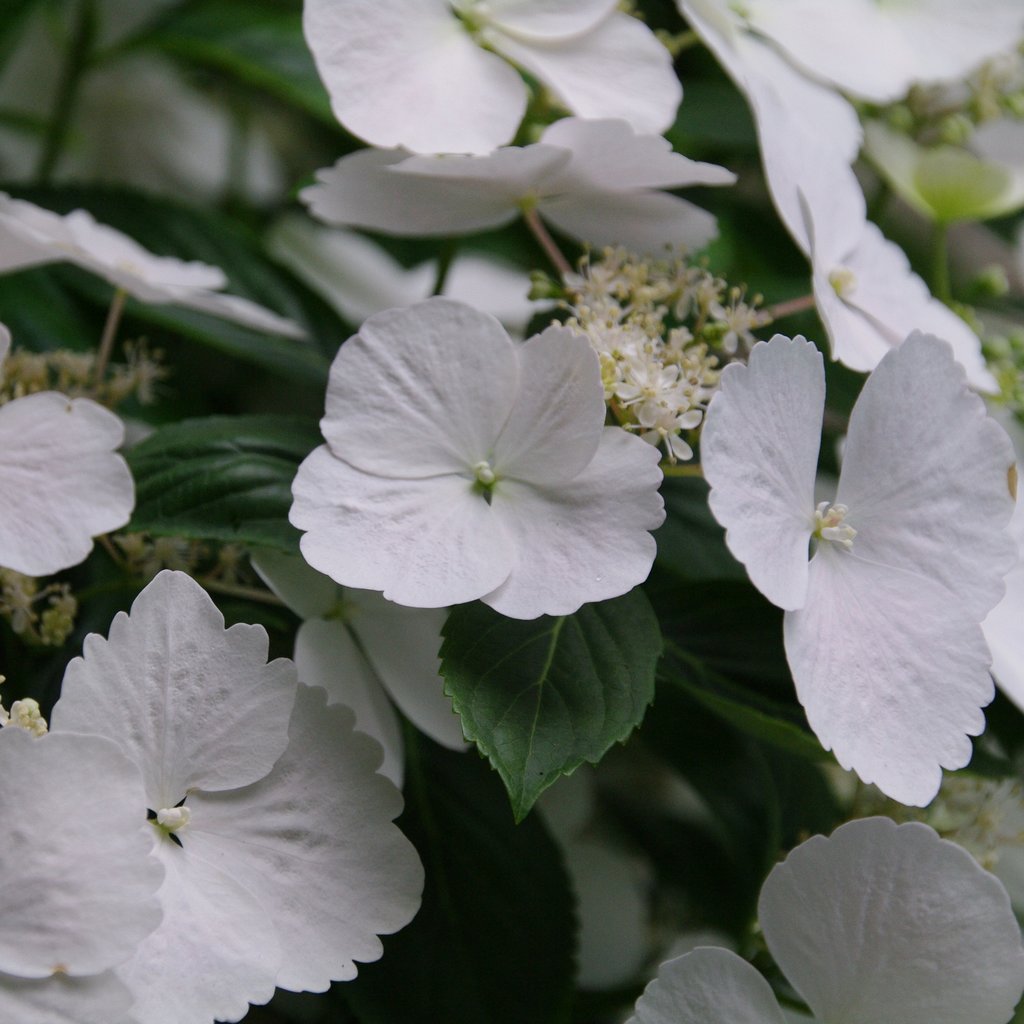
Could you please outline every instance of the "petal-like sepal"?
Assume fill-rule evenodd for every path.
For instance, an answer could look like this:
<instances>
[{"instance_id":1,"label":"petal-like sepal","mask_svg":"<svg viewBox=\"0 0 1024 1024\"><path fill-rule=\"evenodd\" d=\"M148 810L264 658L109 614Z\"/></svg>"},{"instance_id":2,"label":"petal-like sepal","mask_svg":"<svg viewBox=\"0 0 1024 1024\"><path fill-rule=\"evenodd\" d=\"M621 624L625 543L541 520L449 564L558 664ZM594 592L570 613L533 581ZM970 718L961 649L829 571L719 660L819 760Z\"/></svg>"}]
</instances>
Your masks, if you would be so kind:
<instances>
[{"instance_id":1,"label":"petal-like sepal","mask_svg":"<svg viewBox=\"0 0 1024 1024\"><path fill-rule=\"evenodd\" d=\"M814 484L819 449L825 387L823 361L819 350L802 338L789 339L777 334L770 342L755 344L747 367L734 363L723 372L719 391L710 404L702 436L702 466L712 489L708 501L717 519L726 529L726 541L733 554L745 565L753 583L776 605L788 609L802 607L807 591L809 542L814 528Z\"/></svg>"},{"instance_id":2,"label":"petal-like sepal","mask_svg":"<svg viewBox=\"0 0 1024 1024\"><path fill-rule=\"evenodd\" d=\"M781 969L820 1020L835 1024L876 1024L879 1020L908 1024L1006 1024L1024 988L1024 950L1006 891L963 848L941 838L930 828L917 822L897 826L887 818L868 818L843 825L828 838L816 836L795 849L770 874L762 890L758 912L768 947Z\"/></svg>"}]
</instances>

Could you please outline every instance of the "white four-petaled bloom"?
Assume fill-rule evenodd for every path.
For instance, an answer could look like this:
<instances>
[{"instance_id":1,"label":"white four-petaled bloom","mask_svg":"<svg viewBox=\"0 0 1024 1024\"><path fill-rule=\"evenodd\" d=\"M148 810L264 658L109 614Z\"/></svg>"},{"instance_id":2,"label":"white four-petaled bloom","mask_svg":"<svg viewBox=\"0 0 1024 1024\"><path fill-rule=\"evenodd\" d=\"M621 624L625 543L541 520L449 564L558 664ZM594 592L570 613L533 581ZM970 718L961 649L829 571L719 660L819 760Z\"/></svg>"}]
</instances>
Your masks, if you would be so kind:
<instances>
[{"instance_id":1,"label":"white four-petaled bloom","mask_svg":"<svg viewBox=\"0 0 1024 1024\"><path fill-rule=\"evenodd\" d=\"M68 666L61 697L52 714L53 735L89 733L112 738L136 764L145 784L136 812L141 823L151 811L153 847L167 874L159 893L164 919L116 974L135 996L135 1015L146 1024L209 1024L210 1020L238 1021L252 1002L266 1002L277 986L294 990L324 991L331 981L354 978L357 961L376 961L383 951L377 935L403 928L418 908L424 874L415 850L392 823L403 803L393 784L376 772L382 755L378 743L354 730L350 709L326 706L324 691L296 684L294 665L284 659L266 663L268 639L263 627L237 624L225 631L223 617L201 587L186 574L164 571L111 626L109 641L93 634L85 640L84 655Z\"/></svg>"},{"instance_id":2,"label":"white four-petaled bloom","mask_svg":"<svg viewBox=\"0 0 1024 1024\"><path fill-rule=\"evenodd\" d=\"M115 973L161 920L156 894L163 876L139 811L143 798L142 782L135 765L107 738L72 734L35 737L21 728L0 728L0 815L5 824L0 859L0 1020L20 1024L112 1024L126 1019L133 993Z\"/></svg>"},{"instance_id":3,"label":"white four-petaled bloom","mask_svg":"<svg viewBox=\"0 0 1024 1024\"><path fill-rule=\"evenodd\" d=\"M420 153L486 153L512 140L527 107L527 87L510 60L538 80L567 109L586 118L623 117L641 131L662 132L672 124L682 93L669 53L642 22L617 11L616 0L379 0L305 0L304 31L337 118L348 130L375 146L406 148Z\"/></svg>"},{"instance_id":4,"label":"white four-petaled bloom","mask_svg":"<svg viewBox=\"0 0 1024 1024\"><path fill-rule=\"evenodd\" d=\"M256 330L299 338L306 336L301 326L245 298L221 291L228 283L222 269L202 263L155 255L122 232L96 221L88 212L80 209L62 216L31 203L0 193L0 274L60 262L69 262L105 279L116 288L145 303L177 305L236 322Z\"/></svg>"},{"instance_id":5,"label":"white four-petaled bloom","mask_svg":"<svg viewBox=\"0 0 1024 1024\"><path fill-rule=\"evenodd\" d=\"M828 838L816 836L799 846L771 872L761 891L758 912L767 947L790 983L822 1024L1007 1024L1024 987L1024 949L1006 890L965 851L920 823L897 825L885 818L867 818L843 825ZM664 963L637 1003L630 1024L783 1024L783 1014L769 984L751 964L724 948L704 947Z\"/></svg>"},{"instance_id":6,"label":"white four-petaled bloom","mask_svg":"<svg viewBox=\"0 0 1024 1024\"><path fill-rule=\"evenodd\" d=\"M518 346L493 317L451 300L432 299L412 307L374 315L341 349L332 366L322 427L326 442L306 459L295 478L291 522L306 532L300 545L307 562L345 586L383 591L386 598L415 607L438 607L480 599L503 614L519 618L572 613L583 604L620 595L647 578L656 546L649 532L664 519L657 450L619 428L604 426L605 406L598 362L588 342L568 329L554 326Z\"/></svg>"},{"instance_id":7,"label":"white four-petaled bloom","mask_svg":"<svg viewBox=\"0 0 1024 1024\"><path fill-rule=\"evenodd\" d=\"M93 537L125 525L134 505L134 485L126 462L116 451L124 439L124 426L116 415L86 397L71 399L56 392L38 392L0 405L0 565L31 576L49 575L81 562L91 551ZM0 324L0 365L7 354L11 340L8 330Z\"/></svg>"},{"instance_id":8,"label":"white four-petaled bloom","mask_svg":"<svg viewBox=\"0 0 1024 1024\"><path fill-rule=\"evenodd\" d=\"M924 805L937 793L942 768L961 768L971 757L970 738L984 729L983 708L993 697L988 650L979 624L1003 593L1002 577L1015 561L1015 546L1005 528L1013 508L1006 477L1014 456L1009 440L968 387L948 344L916 333L884 357L865 385L853 411L835 501L822 508L813 499L826 384L821 354L810 342L778 336L753 348L748 368L734 363L723 372L720 390L709 406L702 442L702 457L713 513L726 529L727 544L765 596L785 611L785 645L796 688L812 729L843 765L905 804ZM818 548L808 564L808 546L814 537Z\"/></svg>"},{"instance_id":9,"label":"white four-petaled bloom","mask_svg":"<svg viewBox=\"0 0 1024 1024\"><path fill-rule=\"evenodd\" d=\"M496 227L512 221L524 208L534 207L540 216L571 237L598 245L623 245L639 252L655 252L670 246L700 249L716 235L716 220L709 212L661 190L699 185L728 185L736 180L729 170L672 152L670 144L660 136L638 133L625 121L566 118L549 126L535 145L503 148L484 156L412 156L401 150L364 150L342 158L334 167L318 171L318 184L305 189L301 196L316 217L330 224L368 228L399 235L453 235Z\"/></svg>"},{"instance_id":10,"label":"white four-petaled bloom","mask_svg":"<svg viewBox=\"0 0 1024 1024\"><path fill-rule=\"evenodd\" d=\"M446 609L407 608L387 601L378 592L339 587L334 581L313 569L300 557L266 549L252 553L252 566L276 595L303 620L295 636L294 660L302 681L325 689L330 702L343 703L355 712L357 729L376 738L385 751L380 772L401 787L404 775L404 743L400 721L393 703L419 730L449 749L465 750L461 721L443 691L439 654Z\"/></svg>"}]
</instances>

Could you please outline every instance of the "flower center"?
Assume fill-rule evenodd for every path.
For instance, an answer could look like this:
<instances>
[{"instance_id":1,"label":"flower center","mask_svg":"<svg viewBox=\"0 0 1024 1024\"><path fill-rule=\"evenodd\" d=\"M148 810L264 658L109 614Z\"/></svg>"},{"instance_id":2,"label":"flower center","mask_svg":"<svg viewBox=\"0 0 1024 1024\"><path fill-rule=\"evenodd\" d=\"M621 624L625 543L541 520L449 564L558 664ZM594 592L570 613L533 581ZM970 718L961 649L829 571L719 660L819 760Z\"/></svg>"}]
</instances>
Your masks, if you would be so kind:
<instances>
[{"instance_id":1,"label":"flower center","mask_svg":"<svg viewBox=\"0 0 1024 1024\"><path fill-rule=\"evenodd\" d=\"M828 279L839 298L847 299L853 295L857 287L857 278L852 270L843 266L839 266L830 273Z\"/></svg>"},{"instance_id":2,"label":"flower center","mask_svg":"<svg viewBox=\"0 0 1024 1024\"><path fill-rule=\"evenodd\" d=\"M182 805L177 807L161 809L156 813L156 820L157 826L169 834L175 833L189 824L191 815L188 807Z\"/></svg>"},{"instance_id":3,"label":"flower center","mask_svg":"<svg viewBox=\"0 0 1024 1024\"><path fill-rule=\"evenodd\" d=\"M493 489L497 480L497 476L491 463L486 460L481 460L470 467L475 477L473 489L482 495L488 504L492 502Z\"/></svg>"},{"instance_id":4,"label":"flower center","mask_svg":"<svg viewBox=\"0 0 1024 1024\"><path fill-rule=\"evenodd\" d=\"M817 506L814 516L814 529L813 536L818 539L832 542L848 550L853 547L853 541L857 532L853 527L843 522L849 511L847 506L838 503L834 504L824 501Z\"/></svg>"}]
</instances>

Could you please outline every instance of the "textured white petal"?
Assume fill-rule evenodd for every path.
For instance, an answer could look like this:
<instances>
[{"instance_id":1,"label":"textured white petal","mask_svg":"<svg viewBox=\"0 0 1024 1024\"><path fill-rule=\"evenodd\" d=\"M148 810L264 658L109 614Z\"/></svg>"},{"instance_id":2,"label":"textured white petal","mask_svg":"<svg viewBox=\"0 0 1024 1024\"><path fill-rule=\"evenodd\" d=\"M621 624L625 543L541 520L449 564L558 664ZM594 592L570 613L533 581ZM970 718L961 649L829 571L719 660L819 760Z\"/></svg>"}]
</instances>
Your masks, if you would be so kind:
<instances>
[{"instance_id":1,"label":"textured white petal","mask_svg":"<svg viewBox=\"0 0 1024 1024\"><path fill-rule=\"evenodd\" d=\"M729 185L736 181L734 173L716 165L694 161L673 151L670 143L660 135L637 133L627 121L615 119L595 120L571 117L554 122L542 134L540 143L568 149L572 155L571 161L545 184L550 194L586 190L608 191L683 187L697 185Z\"/></svg>"},{"instance_id":2,"label":"textured white petal","mask_svg":"<svg viewBox=\"0 0 1024 1024\"><path fill-rule=\"evenodd\" d=\"M1024 956L1019 931L1004 887L965 851L919 822L897 826L886 818L868 818L843 825L827 839L819 835L802 844L771 872L762 890L758 915L772 956L820 1020L835 1024L876 1024L880 1021L919 1024L1006 1024L1024 987Z\"/></svg>"},{"instance_id":3,"label":"textured white petal","mask_svg":"<svg viewBox=\"0 0 1024 1024\"><path fill-rule=\"evenodd\" d=\"M376 739L384 752L380 772L398 786L402 785L404 774L404 746L400 723L380 681L357 646L350 628L340 620L311 619L301 625L296 636L294 657L300 680L307 685L319 687L326 691L331 704L344 704L355 713L357 728Z\"/></svg>"},{"instance_id":4,"label":"textured white petal","mask_svg":"<svg viewBox=\"0 0 1024 1024\"><path fill-rule=\"evenodd\" d=\"M302 624L296 637L295 660L301 682L325 688L332 702L346 704L356 712L357 728L375 737L386 750L382 773L401 785L403 747L398 720L385 695L386 691L415 726L444 746L460 750L465 748L460 721L443 691L438 654L446 609L410 609L384 599L377 592L342 588L297 557L263 550L253 564L264 580L300 616L314 620ZM342 609L343 617L317 618Z\"/></svg>"},{"instance_id":5,"label":"textured white petal","mask_svg":"<svg viewBox=\"0 0 1024 1024\"><path fill-rule=\"evenodd\" d=\"M333 580L309 566L301 557L287 554L270 548L251 548L250 559L252 567L266 585L297 615L303 619L325 616L332 612L341 600L343 591Z\"/></svg>"},{"instance_id":6,"label":"textured white petal","mask_svg":"<svg viewBox=\"0 0 1024 1024\"><path fill-rule=\"evenodd\" d=\"M256 303L242 297L221 292L180 290L171 292L166 301L185 308L192 309L223 319L229 320L258 331L298 339L307 338L306 330L293 321L277 314Z\"/></svg>"},{"instance_id":7,"label":"textured white petal","mask_svg":"<svg viewBox=\"0 0 1024 1024\"><path fill-rule=\"evenodd\" d=\"M487 458L515 400L519 372L515 346L496 319L471 307L442 298L433 298L411 307L378 314L366 320L359 333L342 346L331 368L322 431L333 453L361 470L392 476L425 478L441 473L469 473L470 467Z\"/></svg>"},{"instance_id":8,"label":"textured white petal","mask_svg":"<svg viewBox=\"0 0 1024 1024\"><path fill-rule=\"evenodd\" d=\"M396 604L371 591L351 590L345 593L351 608L351 627L359 641L373 670L402 712L419 730L450 749L461 750L466 748L460 719L453 711L451 699L444 695L439 656L442 629L446 616L446 609L412 609Z\"/></svg>"},{"instance_id":9,"label":"textured white petal","mask_svg":"<svg viewBox=\"0 0 1024 1024\"><path fill-rule=\"evenodd\" d=\"M377 147L403 146L417 152L488 152L512 139L526 109L527 89L518 74L501 59L477 46L443 0L353 0L342 5L333 0L310 0L304 6L304 32L335 114L347 129Z\"/></svg>"},{"instance_id":10,"label":"textured white petal","mask_svg":"<svg viewBox=\"0 0 1024 1024\"><path fill-rule=\"evenodd\" d=\"M616 9L617 0L572 0L568 3L563 0L489 0L486 6L488 19L506 31L542 42L549 42L559 37L574 36L591 30L603 19Z\"/></svg>"},{"instance_id":11,"label":"textured white petal","mask_svg":"<svg viewBox=\"0 0 1024 1024\"><path fill-rule=\"evenodd\" d=\"M209 1024L213 1020L235 1023L247 1013L250 1003L265 1003L272 996L283 955L278 933L261 902L259 894L246 888L236 878L236 864L213 856L209 862L165 837L157 841L157 850L168 874L159 894L165 917L159 928L141 944L134 957L116 972L135 995L134 1017L145 1024ZM188 843L187 829L182 832L182 843Z\"/></svg>"},{"instance_id":12,"label":"textured white petal","mask_svg":"<svg viewBox=\"0 0 1024 1024\"><path fill-rule=\"evenodd\" d=\"M531 286L529 276L521 269L501 260L469 254L456 258L448 272L443 294L457 301L470 303L497 318L513 337L523 338L533 315L546 308L544 304L533 302L528 297Z\"/></svg>"},{"instance_id":13,"label":"textured white petal","mask_svg":"<svg viewBox=\"0 0 1024 1024\"><path fill-rule=\"evenodd\" d=\"M67 261L98 275L142 302L158 304L168 303L204 311L216 316L236 321L258 330L304 338L305 331L295 323L240 297L219 293L227 282L221 269L198 262L186 262L175 258L154 255L122 232L96 221L86 210L75 210L63 217L22 200L14 200L0 192L0 271L15 268L19 250L50 254L44 262Z\"/></svg>"},{"instance_id":14,"label":"textured white petal","mask_svg":"<svg viewBox=\"0 0 1024 1024\"><path fill-rule=\"evenodd\" d=\"M982 624L992 655L992 672L1001 689L1020 707L1024 709L1024 504L1018 483L1018 498L1009 529L1018 546L1018 561L1005 579L1006 593L998 605L991 611Z\"/></svg>"},{"instance_id":15,"label":"textured white petal","mask_svg":"<svg viewBox=\"0 0 1024 1024\"><path fill-rule=\"evenodd\" d=\"M913 272L903 251L884 237L874 224L864 222L855 245L849 251L826 257L816 248L813 257L815 294L819 311L828 329L834 357L851 368L865 372L873 370L886 352L916 330L942 338L952 346L955 358L965 367L971 385L986 392L996 390L995 382L984 361L978 337L963 320L931 294L922 280ZM841 298L830 278L837 270L847 281Z\"/></svg>"},{"instance_id":16,"label":"textured white petal","mask_svg":"<svg viewBox=\"0 0 1024 1024\"><path fill-rule=\"evenodd\" d=\"M552 147L531 146L520 149L503 149L487 156L411 157L404 151L363 150L340 159L333 167L317 171L317 183L299 194L314 216L331 225L361 227L398 235L453 235L496 227L511 221L518 213L517 202L531 191L551 170L568 162L569 155Z\"/></svg>"},{"instance_id":17,"label":"textured white petal","mask_svg":"<svg viewBox=\"0 0 1024 1024\"><path fill-rule=\"evenodd\" d=\"M555 484L573 479L591 462L600 441L606 412L599 361L587 339L565 327L550 327L515 350L519 361L519 395L494 445L493 466L499 478L508 477L536 484Z\"/></svg>"},{"instance_id":18,"label":"textured white petal","mask_svg":"<svg viewBox=\"0 0 1024 1024\"><path fill-rule=\"evenodd\" d=\"M778 212L798 245L809 255L810 239L804 210L799 195L801 187L809 195L812 211L832 221L828 227L819 224L819 235L838 238L847 232L844 226L863 218L863 196L849 165L860 149L861 129L855 110L844 98L801 75L767 45L728 20L734 17L714 0L679 0L680 8L748 100L757 127L767 183Z\"/></svg>"},{"instance_id":19,"label":"textured white petal","mask_svg":"<svg viewBox=\"0 0 1024 1024\"><path fill-rule=\"evenodd\" d=\"M540 80L567 109L584 118L623 118L640 131L662 133L673 123L682 95L682 88L673 68L671 55L645 24L625 14L613 13L589 32L561 40L547 40L537 43L491 28L486 35L490 45Z\"/></svg>"},{"instance_id":20,"label":"textured white petal","mask_svg":"<svg viewBox=\"0 0 1024 1024\"><path fill-rule=\"evenodd\" d=\"M309 563L343 585L382 591L387 598L414 607L440 607L472 600L492 590L508 576L516 555L503 527L482 495L475 493L470 476L446 475L417 479L390 479L366 474L333 456L327 446L320 446L302 464L293 484L294 501L289 518L304 534L300 550Z\"/></svg>"},{"instance_id":21,"label":"textured white petal","mask_svg":"<svg viewBox=\"0 0 1024 1024\"><path fill-rule=\"evenodd\" d=\"M717 236L717 222L713 215L681 198L659 192L636 191L632 192L593 192L542 199L538 205L541 215L560 230L572 237L596 246L621 245L641 253L662 254L667 247L684 248L692 251L700 249Z\"/></svg>"},{"instance_id":22,"label":"textured white petal","mask_svg":"<svg viewBox=\"0 0 1024 1024\"><path fill-rule=\"evenodd\" d=\"M567 616L584 604L618 596L647 579L657 547L649 533L664 521L663 503L657 489L661 480L657 449L617 427L604 427L598 449L591 463L574 479L558 486L540 487L505 479L496 485L491 509L515 543L516 559L507 580L481 600L506 616L528 619L544 614Z\"/></svg>"},{"instance_id":23,"label":"textured white petal","mask_svg":"<svg viewBox=\"0 0 1024 1024\"><path fill-rule=\"evenodd\" d=\"M38 738L19 728L0 728L0 814L5 825L0 850L0 971L26 978L44 979L57 972L74 976L97 974L125 960L137 945L161 920L155 894L163 876L159 864L150 855L141 778L135 766L110 742L100 737L55 733Z\"/></svg>"},{"instance_id":24,"label":"textured white petal","mask_svg":"<svg viewBox=\"0 0 1024 1024\"><path fill-rule=\"evenodd\" d=\"M9 330L4 324L0 323L0 365L5 360L11 348L12 338ZM1 380L3 375L0 375Z\"/></svg>"},{"instance_id":25,"label":"textured white petal","mask_svg":"<svg viewBox=\"0 0 1024 1024\"><path fill-rule=\"evenodd\" d=\"M267 664L268 637L262 626L237 624L225 630L223 616L199 584L182 572L162 571L134 601L130 616L121 611L110 624L109 641L94 633L85 638L84 655L68 664L61 696L53 711L53 728L90 732L112 738L133 758L143 775L150 810L172 808L192 789L218 790L240 786L265 776L287 744L287 724L296 686L294 665L282 658Z\"/></svg>"},{"instance_id":26,"label":"textured white petal","mask_svg":"<svg viewBox=\"0 0 1024 1024\"><path fill-rule=\"evenodd\" d=\"M116 450L124 438L124 426L116 415L89 399L70 399L54 392L42 392L9 402L0 411L0 565L34 576L47 575L81 562L92 549L92 537L120 527L128 521L134 504L134 486L128 466Z\"/></svg>"},{"instance_id":27,"label":"textured white petal","mask_svg":"<svg viewBox=\"0 0 1024 1024\"><path fill-rule=\"evenodd\" d=\"M811 344L800 337L791 340L777 334L770 342L754 345L747 368L735 363L724 370L719 391L710 404L702 434L701 460L711 491L708 502L716 518L726 529L726 541L733 554L744 564L753 583L774 603L785 609L803 605L807 587L808 548L814 522L814 485L820 440L825 388L822 354Z\"/></svg>"},{"instance_id":28,"label":"textured white petal","mask_svg":"<svg viewBox=\"0 0 1024 1024\"><path fill-rule=\"evenodd\" d=\"M851 416L836 500L850 508L846 521L858 531L854 548L859 559L900 568L943 584L958 607L979 622L1003 595L1002 577L1015 562L1016 548L1005 529L1014 508L1007 486L1007 473L1015 457L1006 433L987 414L982 400L967 389L963 369L954 362L949 345L917 332L885 356L864 387Z\"/></svg>"},{"instance_id":29,"label":"textured white petal","mask_svg":"<svg viewBox=\"0 0 1024 1024\"><path fill-rule=\"evenodd\" d=\"M0 973L0 1019L17 1024L85 1024L120 1024L133 1002L132 992L111 970L103 973L80 977L58 975L42 980L30 980Z\"/></svg>"},{"instance_id":30,"label":"textured white petal","mask_svg":"<svg viewBox=\"0 0 1024 1024\"><path fill-rule=\"evenodd\" d=\"M972 751L969 736L980 734L985 726L981 708L991 701L994 691L988 671L989 653L977 623L942 585L912 569L894 568L858 557L861 533L849 553L824 543L811 563L806 603L802 610L786 612L784 624L785 647L798 695L813 731L844 768L855 770L864 782L874 782L885 794L907 805L924 806L934 797L941 781L941 768L956 769L968 764Z\"/></svg>"},{"instance_id":31,"label":"textured white petal","mask_svg":"<svg viewBox=\"0 0 1024 1024\"><path fill-rule=\"evenodd\" d=\"M714 947L698 947L694 951L661 964L656 978L647 986L627 1024L782 1024L782 1016L770 986L754 967L731 951Z\"/></svg>"},{"instance_id":32,"label":"textured white petal","mask_svg":"<svg viewBox=\"0 0 1024 1024\"><path fill-rule=\"evenodd\" d=\"M419 908L424 873L415 849L392 822L402 809L401 795L391 782L376 773L382 753L377 742L353 730L354 716L348 708L327 706L324 691L301 686L295 703L287 750L266 778L244 789L218 794L197 794L190 802L194 816L183 841L186 852L229 867L233 877L255 894L278 932L283 954L276 984L292 990L326 990L331 980L348 980L356 976L355 960L366 962L378 959L383 951L377 935L393 933L409 922Z\"/></svg>"},{"instance_id":33,"label":"textured white petal","mask_svg":"<svg viewBox=\"0 0 1024 1024\"><path fill-rule=\"evenodd\" d=\"M280 218L270 230L267 245L271 254L299 276L336 309L345 320L357 325L372 314L398 306L408 305L428 297L436 274L435 267L425 263L408 270L376 243L355 232L324 227L301 215L291 214Z\"/></svg>"},{"instance_id":34,"label":"textured white petal","mask_svg":"<svg viewBox=\"0 0 1024 1024\"><path fill-rule=\"evenodd\" d=\"M900 99L914 82L958 79L989 57L1002 52L1024 33L1024 11L1012 0L916 0L912 3L880 4L873 0L752 0L744 5L750 21L760 31L782 46L790 58L811 74L859 98L882 104Z\"/></svg>"}]
</instances>

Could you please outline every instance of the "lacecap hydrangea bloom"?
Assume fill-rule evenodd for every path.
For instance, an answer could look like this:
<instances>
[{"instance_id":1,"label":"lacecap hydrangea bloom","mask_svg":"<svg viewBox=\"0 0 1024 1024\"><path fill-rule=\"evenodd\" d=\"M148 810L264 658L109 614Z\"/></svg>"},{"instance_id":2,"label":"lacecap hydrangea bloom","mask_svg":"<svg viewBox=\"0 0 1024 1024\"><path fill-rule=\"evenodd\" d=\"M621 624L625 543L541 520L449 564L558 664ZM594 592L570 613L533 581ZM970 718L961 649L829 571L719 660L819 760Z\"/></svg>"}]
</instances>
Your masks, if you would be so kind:
<instances>
[{"instance_id":1,"label":"lacecap hydrangea bloom","mask_svg":"<svg viewBox=\"0 0 1024 1024\"><path fill-rule=\"evenodd\" d=\"M818 835L799 846L771 871L761 891L757 914L769 950L787 979L821 1024L1007 1024L1024 987L1024 948L1005 888L964 850L921 823L896 824L887 818L866 818L843 825L828 838ZM751 964L724 948L702 947L663 964L637 1004L628 1024L784 1024L784 1015L767 981Z\"/></svg>"},{"instance_id":2,"label":"lacecap hydrangea bloom","mask_svg":"<svg viewBox=\"0 0 1024 1024\"><path fill-rule=\"evenodd\" d=\"M662 132L672 124L682 93L669 53L644 23L618 11L616 0L387 0L305 0L304 32L337 119L350 131L373 145L429 153L485 153L511 141L527 108L528 90L514 63L539 81L561 105L584 118L623 117L641 131Z\"/></svg>"},{"instance_id":3,"label":"lacecap hydrangea bloom","mask_svg":"<svg viewBox=\"0 0 1024 1024\"><path fill-rule=\"evenodd\" d=\"M727 366L709 407L702 438L702 458L712 512L726 529L726 543L764 595L783 610L786 653L798 694L812 729L842 765L904 804L924 805L937 793L943 768L961 768L971 759L970 739L984 730L983 708L993 697L989 652L979 624L1004 593L1002 578L1016 560L1016 547L1006 529L1014 506L1007 479L1014 458L1010 441L969 388L948 344L917 333L887 354L867 381L852 412L835 500L816 505L814 491L825 395L823 356L809 341L778 336L753 348L748 366Z\"/></svg>"},{"instance_id":4,"label":"lacecap hydrangea bloom","mask_svg":"<svg viewBox=\"0 0 1024 1024\"><path fill-rule=\"evenodd\" d=\"M700 249L716 235L716 220L709 212L662 190L697 185L716 186L732 184L736 175L717 165L697 162L675 152L662 136L638 133L626 121L565 118L549 126L535 145L504 148L484 156L411 156L403 150L363 150L342 158L333 167L317 172L318 183L300 193L313 215L329 224L367 228L398 235L451 235L479 231L507 224L529 209L570 237L598 245L622 245L641 252L657 252L669 246Z\"/></svg>"},{"instance_id":5,"label":"lacecap hydrangea bloom","mask_svg":"<svg viewBox=\"0 0 1024 1024\"><path fill-rule=\"evenodd\" d=\"M347 707L327 707L324 691L297 684L294 664L281 658L267 664L268 637L261 626L237 624L225 630L223 617L199 584L183 573L164 571L138 596L129 614L115 616L108 640L94 634L86 638L83 656L70 663L52 718L53 734L88 733L115 741L141 773L145 792L135 810L140 823L150 816L152 848L167 874L158 894L164 920L116 973L136 998L134 1013L141 1024L195 1024L240 1020L251 1003L267 1002L276 987L323 992L332 981L353 979L357 961L375 961L383 953L378 935L403 928L418 909L424 874L416 851L392 823L403 803L393 784L378 773L382 750L375 740L353 730L354 716Z\"/></svg>"},{"instance_id":6,"label":"lacecap hydrangea bloom","mask_svg":"<svg viewBox=\"0 0 1024 1024\"><path fill-rule=\"evenodd\" d=\"M664 521L657 450L618 427L604 427L605 407L598 360L587 341L566 328L553 327L521 344L513 343L496 319L460 303L437 297L411 307L370 316L359 333L342 346L332 366L321 427L326 442L303 461L293 485L292 523L305 532L300 545L307 562L344 586L382 591L389 600L415 607L440 607L480 599L503 614L518 618L574 613L583 603L619 596L647 578L656 547L649 533Z\"/></svg>"},{"instance_id":7,"label":"lacecap hydrangea bloom","mask_svg":"<svg viewBox=\"0 0 1024 1024\"><path fill-rule=\"evenodd\" d=\"M81 562L93 548L93 537L122 526L129 520L134 503L134 484L126 461L115 451L124 441L124 425L116 415L88 398L71 399L52 390L19 397L0 406L0 566L31 576L49 575ZM10 332L0 323L0 365L6 357L11 345Z\"/></svg>"}]
</instances>

